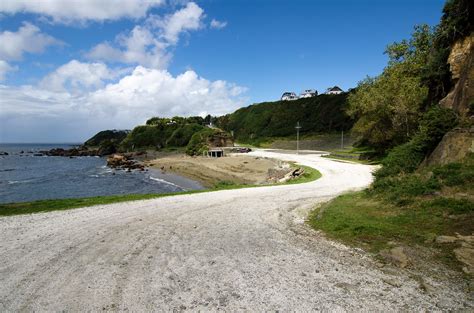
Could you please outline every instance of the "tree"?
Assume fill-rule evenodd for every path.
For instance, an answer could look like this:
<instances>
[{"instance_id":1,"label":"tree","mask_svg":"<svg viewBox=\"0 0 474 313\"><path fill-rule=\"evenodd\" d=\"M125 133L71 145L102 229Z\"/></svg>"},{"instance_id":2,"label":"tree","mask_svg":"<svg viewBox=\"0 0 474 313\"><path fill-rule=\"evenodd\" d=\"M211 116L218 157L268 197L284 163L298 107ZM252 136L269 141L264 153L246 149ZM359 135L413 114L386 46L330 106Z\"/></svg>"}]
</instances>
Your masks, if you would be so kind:
<instances>
[{"instance_id":1,"label":"tree","mask_svg":"<svg viewBox=\"0 0 474 313\"><path fill-rule=\"evenodd\" d=\"M421 84L421 72L427 61L433 39L433 32L428 25L415 26L411 39L388 45L386 53L389 57L389 63L380 76L373 78L368 78L360 82L356 92L350 94L348 100L349 104L347 113L357 119L353 131L361 136L361 142L382 151L408 141L417 129L419 117L423 110L422 105L428 93L428 88Z\"/></svg>"}]
</instances>

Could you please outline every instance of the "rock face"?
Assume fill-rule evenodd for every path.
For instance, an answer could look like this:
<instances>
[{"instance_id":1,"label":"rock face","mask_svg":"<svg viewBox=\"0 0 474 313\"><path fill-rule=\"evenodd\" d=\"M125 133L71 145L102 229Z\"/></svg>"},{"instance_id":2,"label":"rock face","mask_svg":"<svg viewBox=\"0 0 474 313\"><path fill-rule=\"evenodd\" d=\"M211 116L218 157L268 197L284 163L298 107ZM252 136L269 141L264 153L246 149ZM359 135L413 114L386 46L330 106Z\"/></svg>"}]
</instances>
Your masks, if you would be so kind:
<instances>
[{"instance_id":1,"label":"rock face","mask_svg":"<svg viewBox=\"0 0 474 313\"><path fill-rule=\"evenodd\" d=\"M222 131L220 132L216 132L210 135L207 140L207 145L212 148L213 147L229 147L234 146L234 142L233 138L226 132Z\"/></svg>"},{"instance_id":2,"label":"rock face","mask_svg":"<svg viewBox=\"0 0 474 313\"><path fill-rule=\"evenodd\" d=\"M472 33L464 39L458 41L452 46L448 61L452 75L454 86L448 95L439 102L441 106L452 109L460 116L464 128L455 129L447 133L436 148L428 158L424 161L424 165L444 164L461 160L469 153L474 151L474 121L473 117L474 103L474 33Z\"/></svg>"},{"instance_id":3,"label":"rock face","mask_svg":"<svg viewBox=\"0 0 474 313\"><path fill-rule=\"evenodd\" d=\"M445 134L442 140L431 154L422 164L428 166L436 164L446 164L452 162L456 162L461 160L466 157L468 153L473 152L474 154L474 127L470 127L472 128L455 129Z\"/></svg>"},{"instance_id":4,"label":"rock face","mask_svg":"<svg viewBox=\"0 0 474 313\"><path fill-rule=\"evenodd\" d=\"M441 106L450 108L457 112L462 116L466 116L469 111L469 106L472 102L474 98L474 68L473 64L474 54L474 33L471 33L470 36L456 42L451 49L448 61L452 75L454 86L450 93L445 98L440 101Z\"/></svg>"}]
</instances>

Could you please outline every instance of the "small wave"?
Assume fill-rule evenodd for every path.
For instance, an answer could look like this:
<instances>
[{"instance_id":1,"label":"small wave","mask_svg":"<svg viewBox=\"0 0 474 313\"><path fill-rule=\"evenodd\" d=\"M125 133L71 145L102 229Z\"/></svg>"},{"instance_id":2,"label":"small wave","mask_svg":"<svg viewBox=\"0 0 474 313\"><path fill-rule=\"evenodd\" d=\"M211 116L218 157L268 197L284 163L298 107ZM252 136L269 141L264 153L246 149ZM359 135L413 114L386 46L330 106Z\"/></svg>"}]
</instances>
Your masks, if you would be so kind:
<instances>
[{"instance_id":1,"label":"small wave","mask_svg":"<svg viewBox=\"0 0 474 313\"><path fill-rule=\"evenodd\" d=\"M17 181L16 180L8 181L8 184L17 184L26 183L34 181L35 180L30 179L29 180L25 180Z\"/></svg>"},{"instance_id":2,"label":"small wave","mask_svg":"<svg viewBox=\"0 0 474 313\"><path fill-rule=\"evenodd\" d=\"M100 176L95 174L93 175L89 175L89 177L93 177L97 178Z\"/></svg>"},{"instance_id":3,"label":"small wave","mask_svg":"<svg viewBox=\"0 0 474 313\"><path fill-rule=\"evenodd\" d=\"M111 169L109 170L107 170L99 172L99 175L102 175L107 174L113 172L113 170Z\"/></svg>"},{"instance_id":4,"label":"small wave","mask_svg":"<svg viewBox=\"0 0 474 313\"><path fill-rule=\"evenodd\" d=\"M152 180L163 183L177 187L181 189L183 188L181 187L180 186L175 184L159 178L157 178L150 176L149 178Z\"/></svg>"}]
</instances>

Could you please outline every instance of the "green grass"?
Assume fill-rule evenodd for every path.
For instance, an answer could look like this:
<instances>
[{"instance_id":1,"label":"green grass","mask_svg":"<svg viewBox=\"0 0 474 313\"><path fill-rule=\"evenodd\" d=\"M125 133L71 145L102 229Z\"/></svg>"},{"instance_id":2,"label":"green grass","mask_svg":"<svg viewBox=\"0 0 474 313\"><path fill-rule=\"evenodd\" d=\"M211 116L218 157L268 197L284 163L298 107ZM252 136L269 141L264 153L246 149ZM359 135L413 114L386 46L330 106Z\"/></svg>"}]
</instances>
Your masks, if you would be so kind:
<instances>
[{"instance_id":1,"label":"green grass","mask_svg":"<svg viewBox=\"0 0 474 313\"><path fill-rule=\"evenodd\" d=\"M435 246L433 239L440 235L452 235L456 232L470 234L474 229L474 214L472 201L444 198L424 201L419 204L408 207L400 207L374 198L364 192L357 192L343 195L313 211L310 216L308 222L313 228L322 230L331 237L354 246L361 246L372 252L377 252L386 247L389 240L410 245L416 245ZM453 219L451 214L465 214L459 219Z\"/></svg>"},{"instance_id":2,"label":"green grass","mask_svg":"<svg viewBox=\"0 0 474 313\"><path fill-rule=\"evenodd\" d=\"M363 157L363 155L368 153L372 153L373 151L367 149L361 148L357 148L350 146L341 149L331 149L327 151L331 154L322 157L327 158L338 160L342 160L354 162L362 164L373 165L379 163L379 160L369 160Z\"/></svg>"},{"instance_id":3,"label":"green grass","mask_svg":"<svg viewBox=\"0 0 474 313\"><path fill-rule=\"evenodd\" d=\"M474 159L472 155L462 162L419 169L416 173L406 174L376 180L372 187L364 191L345 194L315 209L308 218L308 223L314 228L324 231L328 236L354 246L360 246L372 252L377 252L387 247L390 241L410 246L418 245L436 248L439 259L449 265L454 265L452 247L437 244L433 241L437 236L461 234L470 236L474 231L474 203L473 199L474 169Z\"/></svg>"},{"instance_id":4,"label":"green grass","mask_svg":"<svg viewBox=\"0 0 474 313\"><path fill-rule=\"evenodd\" d=\"M0 216L6 216L64 210L97 205L102 205L114 203L130 201L151 199L170 196L200 193L213 191L257 187L270 186L272 185L250 185L234 184L231 182L218 182L213 189L188 191L174 193L154 194L139 194L119 195L64 199L39 200L39 201L0 204ZM275 185L306 183L317 179L321 177L321 173L315 169L309 167L297 165L305 169L305 173L297 179L284 183Z\"/></svg>"}]
</instances>

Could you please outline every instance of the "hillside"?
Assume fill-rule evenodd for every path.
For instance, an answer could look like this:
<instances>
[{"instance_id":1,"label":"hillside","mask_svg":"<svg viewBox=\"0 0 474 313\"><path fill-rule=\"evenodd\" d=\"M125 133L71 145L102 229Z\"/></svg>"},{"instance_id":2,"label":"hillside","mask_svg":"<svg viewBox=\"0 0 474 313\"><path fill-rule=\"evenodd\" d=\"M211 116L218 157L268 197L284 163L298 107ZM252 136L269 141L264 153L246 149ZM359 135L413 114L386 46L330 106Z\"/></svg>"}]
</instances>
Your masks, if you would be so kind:
<instances>
[{"instance_id":1,"label":"hillside","mask_svg":"<svg viewBox=\"0 0 474 313\"><path fill-rule=\"evenodd\" d=\"M416 272L427 272L440 268L432 263L439 262L462 271L468 275L474 275L474 83L474 47L473 2L466 0L448 0L445 6L440 24L434 30L426 25L416 26L411 38L388 46L389 64L379 76L367 79L359 84L357 91L348 97L348 113L357 120L352 131L362 139L359 143L378 152L382 167L374 173L375 179L371 187L362 192L346 194L315 210L309 222L313 227L325 231L329 236L378 253L381 260L403 267L413 268Z\"/></svg>"},{"instance_id":2,"label":"hillside","mask_svg":"<svg viewBox=\"0 0 474 313\"><path fill-rule=\"evenodd\" d=\"M254 144L268 138L291 136L295 135L295 127L297 122L300 122L301 127L301 134L314 133L328 133L343 130L351 130L354 121L346 115L345 112L348 94L344 93L339 95L321 95L310 98L305 98L293 101L283 101L267 102L255 104L239 109L233 113L223 116L217 118L217 125L222 128L230 132L233 131L235 139L241 142Z\"/></svg>"}]
</instances>

